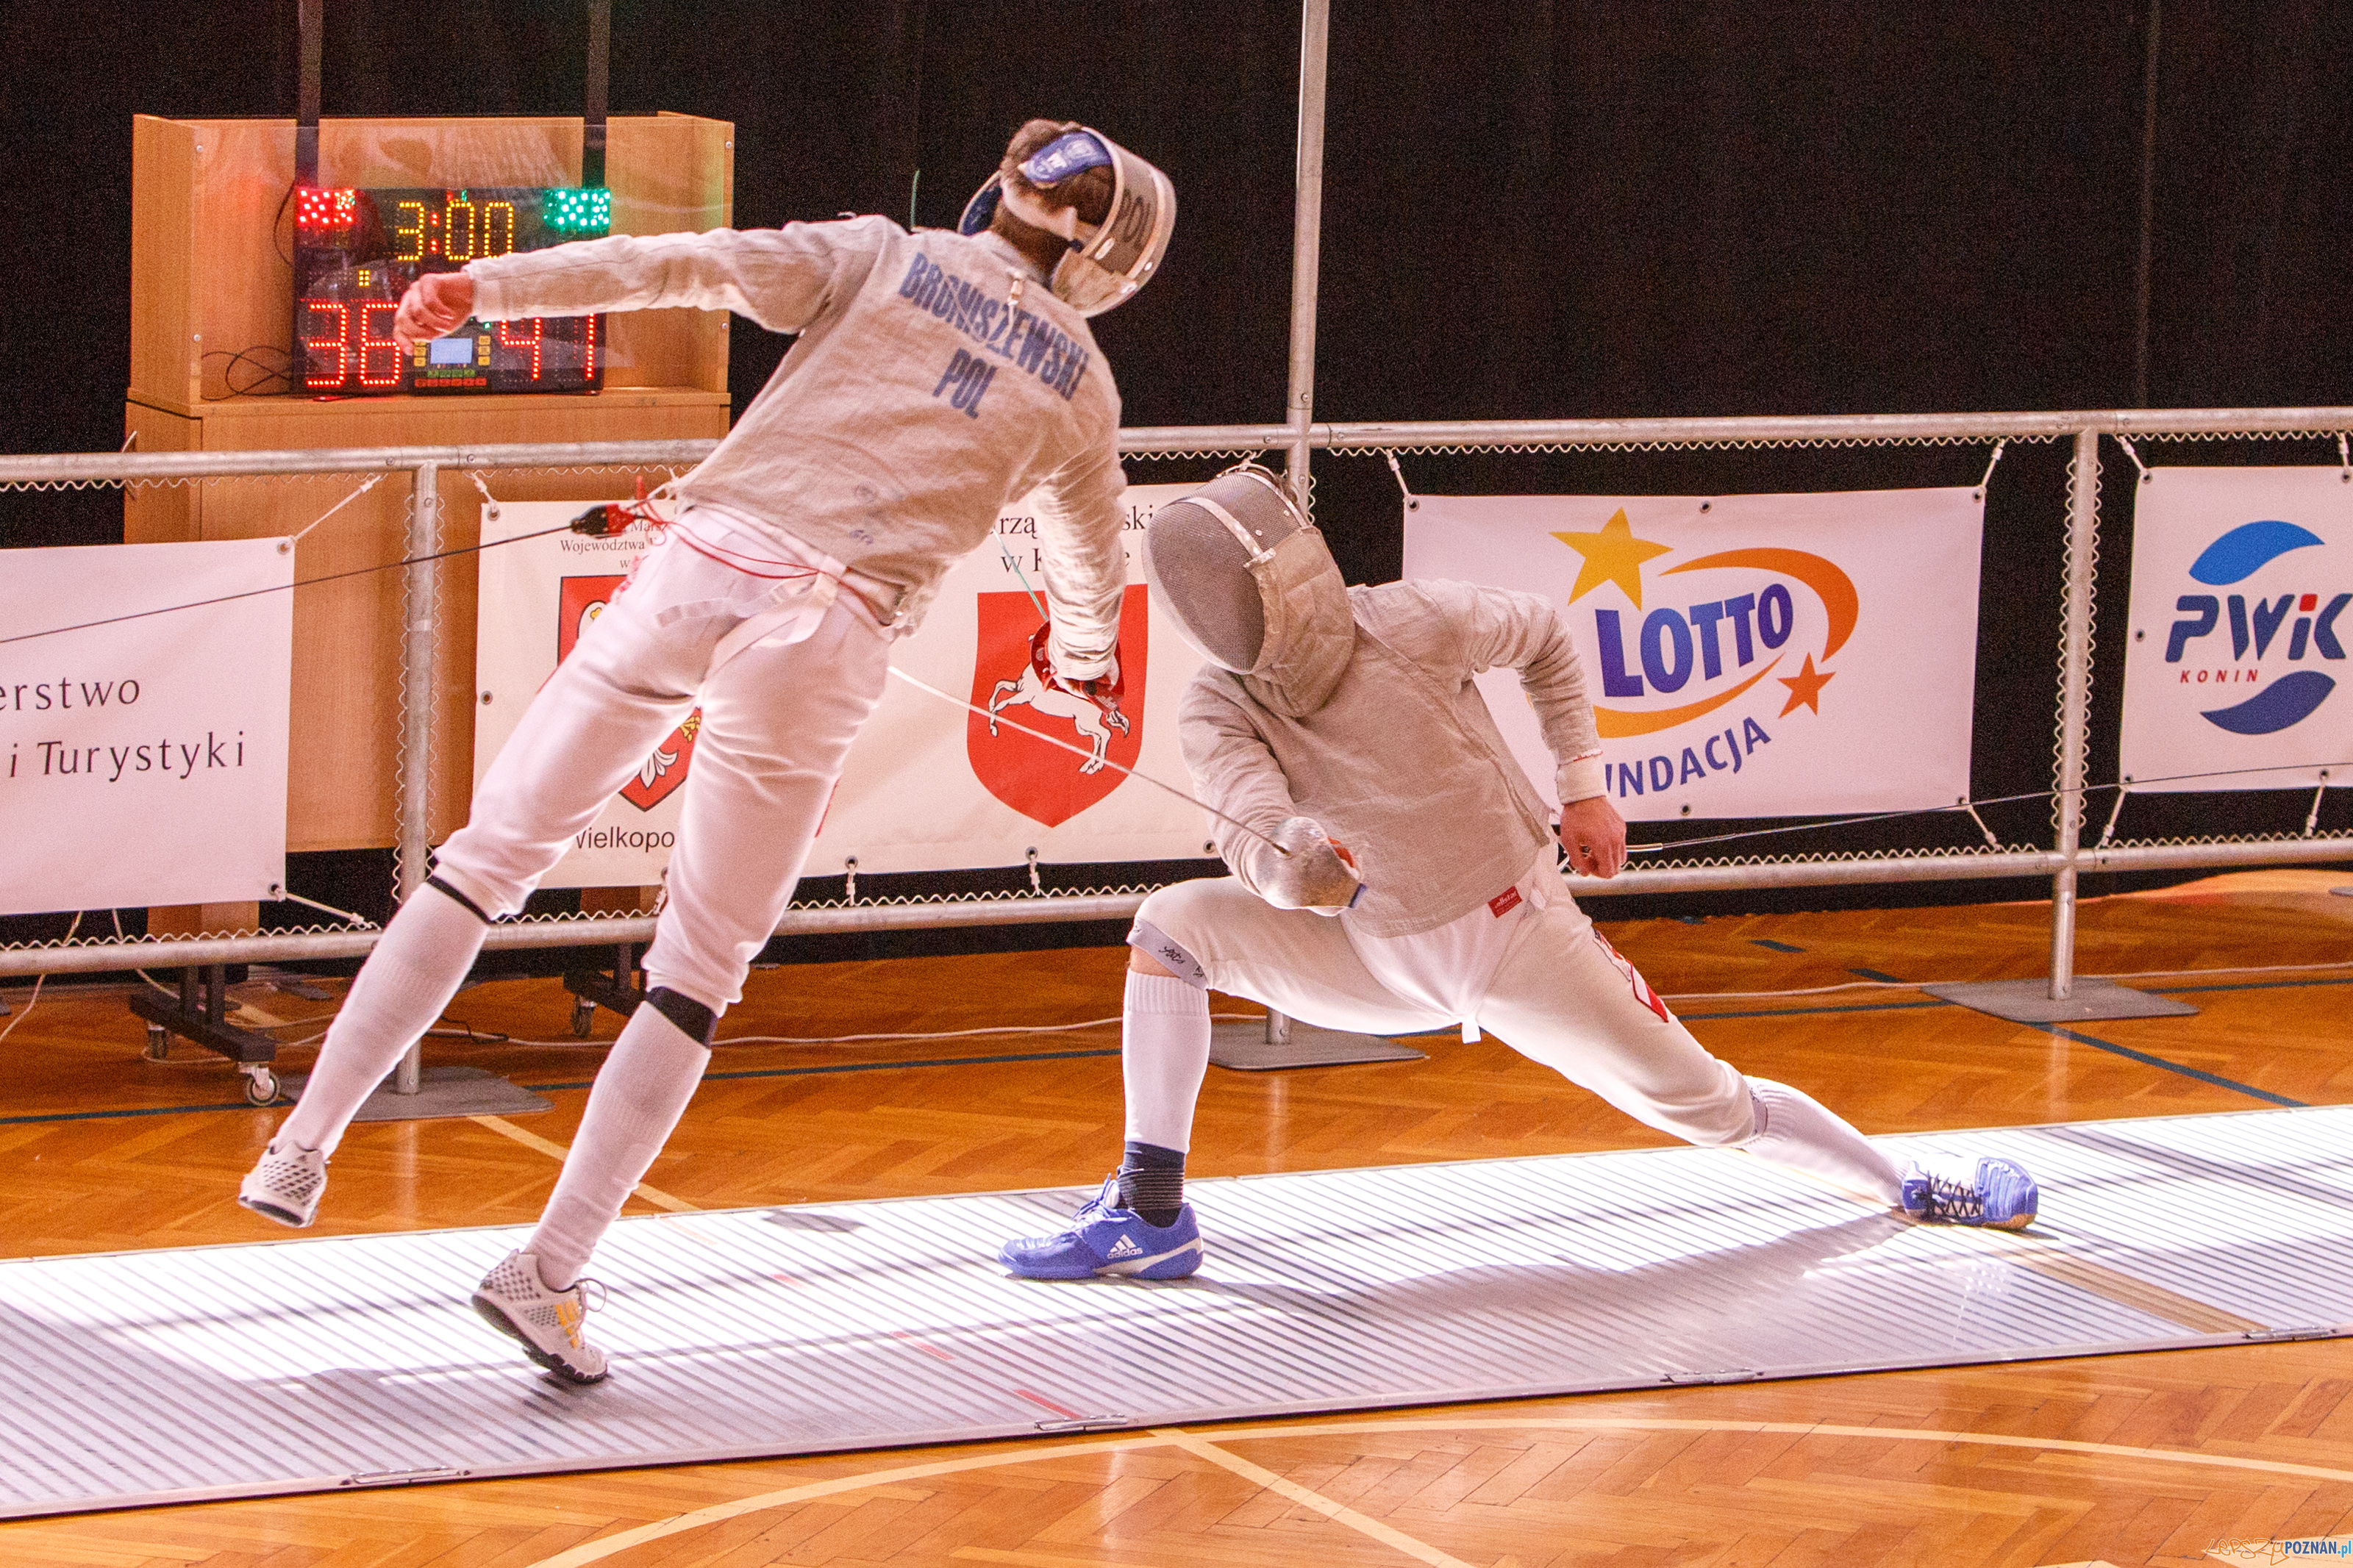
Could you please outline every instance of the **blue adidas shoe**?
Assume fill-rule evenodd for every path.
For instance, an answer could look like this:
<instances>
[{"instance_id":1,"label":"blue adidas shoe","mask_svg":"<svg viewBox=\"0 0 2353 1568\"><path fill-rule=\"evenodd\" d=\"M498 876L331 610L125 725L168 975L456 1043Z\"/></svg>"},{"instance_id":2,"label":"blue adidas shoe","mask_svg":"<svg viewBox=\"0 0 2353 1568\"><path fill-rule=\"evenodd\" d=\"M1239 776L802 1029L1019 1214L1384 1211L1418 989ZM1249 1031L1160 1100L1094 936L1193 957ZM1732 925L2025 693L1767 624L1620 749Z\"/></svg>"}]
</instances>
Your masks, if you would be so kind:
<instances>
[{"instance_id":1,"label":"blue adidas shoe","mask_svg":"<svg viewBox=\"0 0 2353 1568\"><path fill-rule=\"evenodd\" d=\"M1198 1270L1204 1252L1192 1205L1181 1206L1175 1225L1155 1227L1134 1213L1117 1206L1117 1175L1107 1177L1100 1193L1081 1207L1070 1228L1050 1237L1014 1239L1000 1248L999 1260L1016 1277L1039 1279L1083 1279L1104 1275L1158 1280L1186 1278Z\"/></svg>"},{"instance_id":2,"label":"blue adidas shoe","mask_svg":"<svg viewBox=\"0 0 2353 1568\"><path fill-rule=\"evenodd\" d=\"M2036 1219L2039 1203L2038 1185L2021 1166L2007 1159L1986 1157L1978 1159L1968 1180L1933 1174L1915 1164L1909 1167L1902 1181L1901 1205L1907 1213L1919 1219L2014 1230L2024 1229Z\"/></svg>"}]
</instances>

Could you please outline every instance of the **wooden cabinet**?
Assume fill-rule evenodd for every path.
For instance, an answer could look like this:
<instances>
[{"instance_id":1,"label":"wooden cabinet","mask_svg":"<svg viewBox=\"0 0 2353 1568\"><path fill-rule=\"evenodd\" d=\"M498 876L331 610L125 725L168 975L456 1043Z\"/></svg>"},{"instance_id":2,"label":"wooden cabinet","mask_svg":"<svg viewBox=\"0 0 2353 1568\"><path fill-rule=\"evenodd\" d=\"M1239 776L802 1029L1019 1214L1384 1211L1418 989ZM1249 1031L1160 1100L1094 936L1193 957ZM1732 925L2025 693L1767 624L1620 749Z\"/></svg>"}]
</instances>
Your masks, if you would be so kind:
<instances>
[{"instance_id":1,"label":"wooden cabinet","mask_svg":"<svg viewBox=\"0 0 2353 1568\"><path fill-rule=\"evenodd\" d=\"M612 316L604 391L596 395L438 395L330 399L233 391L290 350L293 121L138 120L134 121L132 367L124 423L139 451L202 451L719 437L728 424L726 313L671 310ZM288 847L299 851L390 846L394 841L404 574L388 572L296 590ZM576 184L582 124L577 119L335 121L322 125L321 182L332 187ZM610 121L607 165L615 233L675 232L726 226L732 215L732 126L694 116L666 115ZM293 535L350 494L364 475L221 479L138 488L125 497L125 539L138 542ZM470 790L476 573L471 556L440 564L431 833L438 842L462 823ZM297 578L313 578L399 559L406 546L410 480L390 474L299 542ZM515 470L480 476L498 500L600 499L631 492L629 472ZM444 472L439 483L441 548L476 542L483 496L465 472Z\"/></svg>"}]
</instances>

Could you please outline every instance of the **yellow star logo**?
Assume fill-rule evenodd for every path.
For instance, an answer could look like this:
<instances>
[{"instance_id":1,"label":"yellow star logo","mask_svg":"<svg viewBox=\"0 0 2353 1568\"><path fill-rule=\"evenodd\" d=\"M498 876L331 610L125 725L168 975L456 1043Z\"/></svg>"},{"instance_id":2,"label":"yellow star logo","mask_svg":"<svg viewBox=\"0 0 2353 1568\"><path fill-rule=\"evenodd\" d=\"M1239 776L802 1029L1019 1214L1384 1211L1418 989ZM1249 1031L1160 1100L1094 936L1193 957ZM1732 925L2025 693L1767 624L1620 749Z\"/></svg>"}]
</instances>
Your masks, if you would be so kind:
<instances>
[{"instance_id":1,"label":"yellow star logo","mask_svg":"<svg viewBox=\"0 0 2353 1568\"><path fill-rule=\"evenodd\" d=\"M1606 582L1616 584L1637 609L1642 605L1641 566L1647 560L1670 552L1673 547L1635 538L1624 510L1620 508L1598 532L1554 532L1552 536L1580 554L1583 561L1568 602L1572 604L1588 592Z\"/></svg>"},{"instance_id":2,"label":"yellow star logo","mask_svg":"<svg viewBox=\"0 0 2353 1568\"><path fill-rule=\"evenodd\" d=\"M1802 704L1819 714L1818 699L1821 689L1836 673L1829 670L1817 671L1812 662L1811 653L1807 653L1799 676L1793 678L1775 678L1782 684L1790 689L1790 695L1779 716L1787 716Z\"/></svg>"}]
</instances>

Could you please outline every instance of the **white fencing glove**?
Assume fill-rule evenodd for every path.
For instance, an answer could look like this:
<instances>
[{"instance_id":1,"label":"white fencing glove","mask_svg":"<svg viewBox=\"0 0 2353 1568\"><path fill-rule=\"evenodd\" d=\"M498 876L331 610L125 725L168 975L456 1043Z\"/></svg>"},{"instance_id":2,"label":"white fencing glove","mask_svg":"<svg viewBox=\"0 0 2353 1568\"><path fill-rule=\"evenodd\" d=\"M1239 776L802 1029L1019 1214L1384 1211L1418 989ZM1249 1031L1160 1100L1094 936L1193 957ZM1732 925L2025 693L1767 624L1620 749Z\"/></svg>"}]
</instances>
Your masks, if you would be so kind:
<instances>
[{"instance_id":1,"label":"white fencing glove","mask_svg":"<svg viewBox=\"0 0 2353 1568\"><path fill-rule=\"evenodd\" d=\"M1352 905L1364 882L1342 851L1333 845L1319 824L1307 816L1285 818L1271 837L1288 854L1279 855L1265 843L1252 839L1251 879L1265 900L1278 909L1303 909L1332 917Z\"/></svg>"}]
</instances>

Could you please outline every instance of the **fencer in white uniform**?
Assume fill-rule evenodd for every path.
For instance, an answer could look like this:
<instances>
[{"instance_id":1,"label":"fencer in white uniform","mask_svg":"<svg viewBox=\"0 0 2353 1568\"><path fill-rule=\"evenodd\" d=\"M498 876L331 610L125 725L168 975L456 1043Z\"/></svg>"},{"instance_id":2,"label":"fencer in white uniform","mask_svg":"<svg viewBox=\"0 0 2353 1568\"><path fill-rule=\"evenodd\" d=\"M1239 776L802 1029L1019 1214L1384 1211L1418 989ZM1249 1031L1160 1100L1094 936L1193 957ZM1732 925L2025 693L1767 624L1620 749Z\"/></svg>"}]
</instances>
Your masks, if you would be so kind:
<instances>
[{"instance_id":1,"label":"fencer in white uniform","mask_svg":"<svg viewBox=\"0 0 2353 1568\"><path fill-rule=\"evenodd\" d=\"M581 1270L676 1125L704 1069L716 1025L786 905L850 742L879 697L892 640L911 632L951 562L992 536L1003 505L1034 492L1055 678L1082 689L1113 676L1124 573L1118 397L1086 320L1130 297L1157 268L1174 223L1175 195L1165 174L1105 136L1074 123L1029 121L954 231L906 231L879 216L755 231L609 238L499 258L421 279L402 301L396 332L412 341L486 321L665 307L729 308L797 341L720 447L679 486L680 515L537 696L478 787L468 825L441 847L431 879L399 910L334 1020L304 1093L239 1191L245 1206L292 1226L312 1222L331 1155L363 1100L444 1010L478 954L489 921L515 912L571 842L694 705L702 713L657 934L644 959L649 994L614 1043L539 1227L480 1283L472 1305L545 1369L577 1384L603 1378L607 1358L581 1331L596 1292Z\"/></svg>"},{"instance_id":2,"label":"fencer in white uniform","mask_svg":"<svg viewBox=\"0 0 2353 1568\"><path fill-rule=\"evenodd\" d=\"M1158 510L1145 537L1154 605L1208 661L1179 701L1179 739L1198 795L1228 818L1213 829L1232 876L1164 888L1145 901L1133 927L1123 1024L1127 1142L1121 1166L1062 1233L1008 1242L1000 1260L1029 1278L1184 1277L1200 1267L1203 1247L1182 1173L1210 1041L1209 990L1249 998L1312 1026L1391 1036L1475 1025L1645 1123L1699 1145L1736 1147L1917 1217L2019 1227L2032 1221L2038 1199L2032 1180L2012 1162L1987 1158L1959 1174L1901 1169L1853 1128L1799 1089L1742 1074L1704 1049L1577 905L1561 879L1549 814L1503 742L1472 677L1491 668L1514 668L1557 764L1561 841L1578 868L1607 878L1622 865L1626 827L1604 795L1599 744L1577 651L1555 606L1537 595L1440 580L1347 589L1321 539L1272 475L1247 466Z\"/></svg>"}]
</instances>

